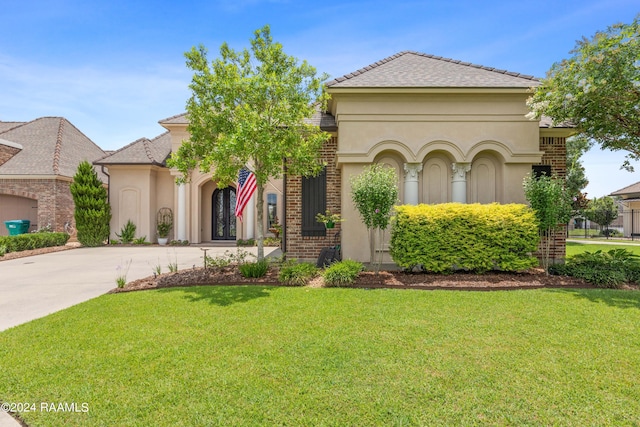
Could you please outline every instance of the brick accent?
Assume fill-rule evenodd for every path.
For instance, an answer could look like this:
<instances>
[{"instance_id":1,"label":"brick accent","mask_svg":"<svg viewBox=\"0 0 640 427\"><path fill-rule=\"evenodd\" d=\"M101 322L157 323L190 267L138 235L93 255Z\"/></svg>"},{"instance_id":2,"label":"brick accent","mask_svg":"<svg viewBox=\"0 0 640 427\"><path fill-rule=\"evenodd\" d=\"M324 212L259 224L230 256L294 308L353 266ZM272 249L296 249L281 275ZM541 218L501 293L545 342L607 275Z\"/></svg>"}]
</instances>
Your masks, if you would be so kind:
<instances>
[{"instance_id":1,"label":"brick accent","mask_svg":"<svg viewBox=\"0 0 640 427\"><path fill-rule=\"evenodd\" d=\"M540 165L547 165L551 166L551 171L552 175L563 178L566 176L566 137L540 137L539 149L544 152ZM556 232L554 240L551 245L550 252L550 259L563 262L566 254L566 225L563 225L561 230ZM538 252L538 259L540 257Z\"/></svg>"},{"instance_id":2,"label":"brick accent","mask_svg":"<svg viewBox=\"0 0 640 427\"><path fill-rule=\"evenodd\" d=\"M0 179L0 194L18 196L33 199L38 201L38 216L36 227L41 228L50 224L53 230L60 232L64 231L64 226L67 221L74 222L74 206L73 199L70 192L70 186L71 182L60 179Z\"/></svg>"},{"instance_id":3,"label":"brick accent","mask_svg":"<svg viewBox=\"0 0 640 427\"><path fill-rule=\"evenodd\" d=\"M5 163L10 159L16 154L21 151L21 149L14 147L9 146L2 144L0 144L0 166Z\"/></svg>"},{"instance_id":4,"label":"brick accent","mask_svg":"<svg viewBox=\"0 0 640 427\"><path fill-rule=\"evenodd\" d=\"M299 259L308 260L313 260L317 259L322 248L334 245L334 236L340 229L340 223L336 223L336 228L328 231L326 236L302 236L302 225L301 221L302 215L302 176L286 176L286 205L285 209L286 223L286 252L288 256ZM321 160L326 163L327 207L332 213L341 213L341 171L336 168L337 137L331 137L324 145L321 151Z\"/></svg>"}]
</instances>

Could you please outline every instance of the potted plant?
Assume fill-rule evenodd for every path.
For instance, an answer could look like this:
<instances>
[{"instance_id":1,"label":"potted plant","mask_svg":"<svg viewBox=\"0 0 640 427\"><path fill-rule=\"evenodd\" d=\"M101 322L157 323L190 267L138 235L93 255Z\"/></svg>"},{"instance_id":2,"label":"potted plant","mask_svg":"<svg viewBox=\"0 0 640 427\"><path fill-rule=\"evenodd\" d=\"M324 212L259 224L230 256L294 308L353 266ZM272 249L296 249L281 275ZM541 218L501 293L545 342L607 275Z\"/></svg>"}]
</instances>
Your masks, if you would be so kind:
<instances>
[{"instance_id":1,"label":"potted plant","mask_svg":"<svg viewBox=\"0 0 640 427\"><path fill-rule=\"evenodd\" d=\"M162 245L166 245L168 241L168 237L171 230L173 226L173 215L171 209L167 208L162 208L158 211L157 218L157 226L158 244Z\"/></svg>"},{"instance_id":2,"label":"potted plant","mask_svg":"<svg viewBox=\"0 0 640 427\"><path fill-rule=\"evenodd\" d=\"M319 222L324 223L327 229L331 229L335 227L335 223L345 221L341 218L340 214L336 214L332 213L328 208L325 212L325 214L319 213L316 216L316 221Z\"/></svg>"}]
</instances>

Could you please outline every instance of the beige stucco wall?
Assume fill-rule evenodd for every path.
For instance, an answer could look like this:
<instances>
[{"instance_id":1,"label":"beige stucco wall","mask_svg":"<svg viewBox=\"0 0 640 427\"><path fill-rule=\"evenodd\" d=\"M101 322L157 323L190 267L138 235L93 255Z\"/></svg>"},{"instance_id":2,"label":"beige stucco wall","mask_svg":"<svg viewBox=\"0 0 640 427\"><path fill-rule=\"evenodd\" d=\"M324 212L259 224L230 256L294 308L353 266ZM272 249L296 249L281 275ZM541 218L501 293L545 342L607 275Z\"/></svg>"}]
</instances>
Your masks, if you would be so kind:
<instances>
[{"instance_id":1,"label":"beige stucco wall","mask_svg":"<svg viewBox=\"0 0 640 427\"><path fill-rule=\"evenodd\" d=\"M404 163L422 163L422 170L418 175L418 199L420 203L451 201L452 163L469 163L472 169L466 176L466 197L468 203L478 202L525 203L522 181L531 170L531 165L540 162L542 154L539 149L539 123L525 119L527 93L523 91L500 94L483 92L457 93L402 93L398 91L386 93L360 93L356 91L333 91L330 108L339 126L337 162L342 171L342 214L345 219L342 238L343 253L345 257L363 261L369 261L369 252L367 231L351 201L350 177L362 172L365 165L381 162L395 168L399 177L400 202L404 202L406 196L404 186Z\"/></svg>"}]
</instances>

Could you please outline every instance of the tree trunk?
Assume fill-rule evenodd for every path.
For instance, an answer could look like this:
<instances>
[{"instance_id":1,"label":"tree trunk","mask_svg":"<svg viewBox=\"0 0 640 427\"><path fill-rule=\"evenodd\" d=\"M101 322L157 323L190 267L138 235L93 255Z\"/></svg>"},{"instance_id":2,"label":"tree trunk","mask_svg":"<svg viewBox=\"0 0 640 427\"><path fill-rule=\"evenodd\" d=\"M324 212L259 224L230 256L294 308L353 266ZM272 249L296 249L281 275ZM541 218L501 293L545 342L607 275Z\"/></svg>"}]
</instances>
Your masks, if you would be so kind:
<instances>
[{"instance_id":1,"label":"tree trunk","mask_svg":"<svg viewBox=\"0 0 640 427\"><path fill-rule=\"evenodd\" d=\"M264 238L263 203L264 203L263 196L263 185L257 182L256 188L257 196L257 229L257 260L261 262L264 258Z\"/></svg>"}]
</instances>

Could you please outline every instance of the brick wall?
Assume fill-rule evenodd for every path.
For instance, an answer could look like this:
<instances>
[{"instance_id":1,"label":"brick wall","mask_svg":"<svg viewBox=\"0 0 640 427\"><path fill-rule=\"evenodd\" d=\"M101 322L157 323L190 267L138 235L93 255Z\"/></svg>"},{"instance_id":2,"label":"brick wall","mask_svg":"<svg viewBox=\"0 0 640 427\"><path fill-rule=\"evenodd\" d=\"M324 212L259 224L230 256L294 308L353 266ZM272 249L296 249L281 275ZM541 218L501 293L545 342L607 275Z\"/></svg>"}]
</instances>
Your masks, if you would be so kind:
<instances>
[{"instance_id":1,"label":"brick wall","mask_svg":"<svg viewBox=\"0 0 640 427\"><path fill-rule=\"evenodd\" d=\"M21 149L5 145L4 144L0 144L0 165L4 164L5 163L21 150Z\"/></svg>"},{"instance_id":2,"label":"brick wall","mask_svg":"<svg viewBox=\"0 0 640 427\"><path fill-rule=\"evenodd\" d=\"M541 165L547 165L551 166L551 174L563 178L566 176L566 137L540 137L540 150L545 152L542 158ZM560 261L563 260L566 254L566 225L562 225L562 230L555 232L555 237L551 245L550 254L550 258Z\"/></svg>"},{"instance_id":3,"label":"brick wall","mask_svg":"<svg viewBox=\"0 0 640 427\"><path fill-rule=\"evenodd\" d=\"M54 231L64 231L65 222L70 221L74 224L74 205L70 190L70 186L71 182L58 179L0 179L0 194L5 194L33 199L38 201L37 227L41 228L50 224Z\"/></svg>"},{"instance_id":4,"label":"brick wall","mask_svg":"<svg viewBox=\"0 0 640 427\"><path fill-rule=\"evenodd\" d=\"M286 252L289 257L304 260L316 260L323 247L333 246L335 233L340 230L340 223L336 223L336 229L328 230L326 236L302 236L302 205L301 200L302 176L286 176L286 206L285 210L286 224ZM336 167L337 137L332 137L325 143L321 152L321 158L326 163L327 207L333 213L341 213L341 173Z\"/></svg>"}]
</instances>

